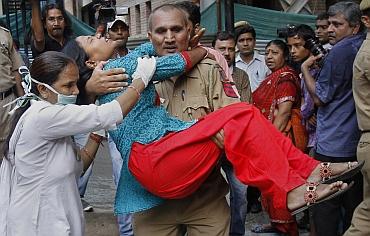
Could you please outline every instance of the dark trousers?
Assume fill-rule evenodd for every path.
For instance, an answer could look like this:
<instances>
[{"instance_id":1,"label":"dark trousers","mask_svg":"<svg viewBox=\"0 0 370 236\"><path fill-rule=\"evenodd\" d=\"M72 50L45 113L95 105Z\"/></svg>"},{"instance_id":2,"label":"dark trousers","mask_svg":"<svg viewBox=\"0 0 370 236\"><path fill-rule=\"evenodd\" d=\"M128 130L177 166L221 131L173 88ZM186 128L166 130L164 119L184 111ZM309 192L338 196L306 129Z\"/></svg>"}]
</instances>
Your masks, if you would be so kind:
<instances>
[{"instance_id":1,"label":"dark trousers","mask_svg":"<svg viewBox=\"0 0 370 236\"><path fill-rule=\"evenodd\" d=\"M349 228L354 211L358 204L362 201L363 197L363 181L361 173L359 173L347 181L348 183L352 181L355 182L354 186L345 193L338 197L328 201L326 201L312 208L313 219L316 231L316 236L336 236L341 235ZM340 162L355 161L357 157L347 158L348 159L341 158L331 157L316 153L315 155L315 159L325 162Z\"/></svg>"}]
</instances>

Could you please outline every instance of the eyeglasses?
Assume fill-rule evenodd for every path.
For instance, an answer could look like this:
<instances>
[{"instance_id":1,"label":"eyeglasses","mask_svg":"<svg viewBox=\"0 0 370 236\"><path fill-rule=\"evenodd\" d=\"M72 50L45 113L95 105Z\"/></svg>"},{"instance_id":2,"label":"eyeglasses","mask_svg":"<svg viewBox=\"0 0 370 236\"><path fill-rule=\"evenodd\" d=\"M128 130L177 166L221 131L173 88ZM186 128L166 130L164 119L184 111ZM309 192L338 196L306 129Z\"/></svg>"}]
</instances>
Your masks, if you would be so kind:
<instances>
[{"instance_id":1,"label":"eyeglasses","mask_svg":"<svg viewBox=\"0 0 370 236\"><path fill-rule=\"evenodd\" d=\"M63 22L64 21L64 17L63 16L60 16L56 17L49 17L48 16L47 21L51 22L55 22L55 21L59 22Z\"/></svg>"}]
</instances>

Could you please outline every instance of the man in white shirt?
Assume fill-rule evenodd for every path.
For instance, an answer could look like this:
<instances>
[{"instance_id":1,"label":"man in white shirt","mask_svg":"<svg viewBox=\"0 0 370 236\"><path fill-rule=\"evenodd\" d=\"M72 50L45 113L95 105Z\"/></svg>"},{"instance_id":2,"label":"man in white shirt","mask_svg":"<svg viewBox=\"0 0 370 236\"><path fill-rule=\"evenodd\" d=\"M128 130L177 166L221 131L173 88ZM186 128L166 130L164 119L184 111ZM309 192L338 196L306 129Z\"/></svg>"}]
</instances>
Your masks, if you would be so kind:
<instances>
[{"instance_id":1,"label":"man in white shirt","mask_svg":"<svg viewBox=\"0 0 370 236\"><path fill-rule=\"evenodd\" d=\"M251 26L247 24L247 25L238 28L235 33L236 38L237 46L239 53L235 61L237 67L243 70L248 74L250 82L252 92L256 90L262 81L266 78L270 71L266 65L265 62L264 56L260 55L255 51L256 39L256 34L255 29Z\"/></svg>"}]
</instances>

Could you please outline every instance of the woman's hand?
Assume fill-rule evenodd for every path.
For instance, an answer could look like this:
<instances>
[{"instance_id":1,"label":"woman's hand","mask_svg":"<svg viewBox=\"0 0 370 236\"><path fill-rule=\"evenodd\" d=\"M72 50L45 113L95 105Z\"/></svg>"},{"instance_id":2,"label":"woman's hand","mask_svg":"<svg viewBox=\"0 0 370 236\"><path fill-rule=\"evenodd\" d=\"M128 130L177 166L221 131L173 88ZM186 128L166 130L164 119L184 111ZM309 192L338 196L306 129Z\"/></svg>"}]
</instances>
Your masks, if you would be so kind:
<instances>
[{"instance_id":1,"label":"woman's hand","mask_svg":"<svg viewBox=\"0 0 370 236\"><path fill-rule=\"evenodd\" d=\"M135 71L132 76L133 80L141 79L146 87L153 76L155 72L156 68L156 61L155 57L151 56L153 57L148 57L138 58L137 61L138 63Z\"/></svg>"},{"instance_id":2,"label":"woman's hand","mask_svg":"<svg viewBox=\"0 0 370 236\"><path fill-rule=\"evenodd\" d=\"M103 70L103 67L106 62L100 62L96 67L93 72L92 76L90 78L86 83L85 88L88 95L93 96L103 95L109 93L122 91L121 90L129 84L126 81L128 77L123 68L118 68L107 70Z\"/></svg>"}]
</instances>

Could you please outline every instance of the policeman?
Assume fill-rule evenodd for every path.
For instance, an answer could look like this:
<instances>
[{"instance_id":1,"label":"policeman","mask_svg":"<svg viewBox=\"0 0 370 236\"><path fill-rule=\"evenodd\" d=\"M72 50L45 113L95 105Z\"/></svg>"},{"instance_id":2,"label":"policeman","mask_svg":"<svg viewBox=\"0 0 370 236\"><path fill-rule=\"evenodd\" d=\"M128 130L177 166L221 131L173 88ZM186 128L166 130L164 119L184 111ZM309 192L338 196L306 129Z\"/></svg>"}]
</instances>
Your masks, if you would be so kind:
<instances>
[{"instance_id":1,"label":"policeman","mask_svg":"<svg viewBox=\"0 0 370 236\"><path fill-rule=\"evenodd\" d=\"M9 113L13 108L13 106L8 106L4 108L2 106L14 100L16 96L20 96L24 94L23 90L21 86L21 78L18 72L18 68L24 64L24 63L20 55L16 50L13 45L13 41L9 30L0 26L0 164L4 154L4 145L6 140L8 136L11 123L11 117Z\"/></svg>"}]
</instances>

